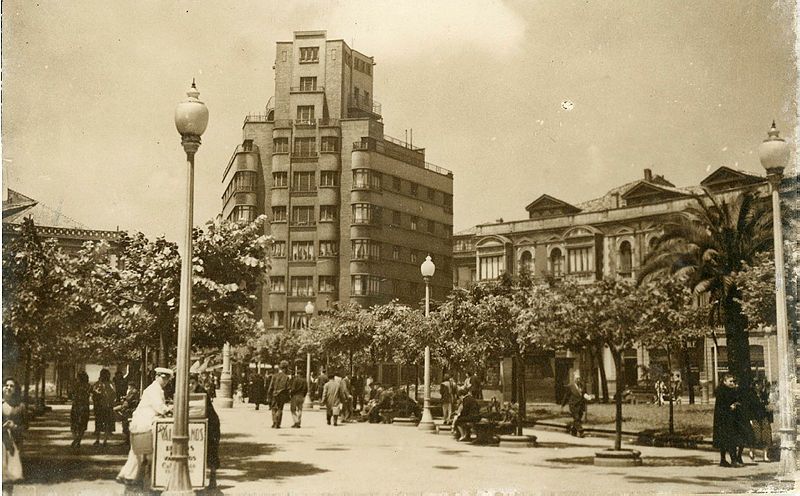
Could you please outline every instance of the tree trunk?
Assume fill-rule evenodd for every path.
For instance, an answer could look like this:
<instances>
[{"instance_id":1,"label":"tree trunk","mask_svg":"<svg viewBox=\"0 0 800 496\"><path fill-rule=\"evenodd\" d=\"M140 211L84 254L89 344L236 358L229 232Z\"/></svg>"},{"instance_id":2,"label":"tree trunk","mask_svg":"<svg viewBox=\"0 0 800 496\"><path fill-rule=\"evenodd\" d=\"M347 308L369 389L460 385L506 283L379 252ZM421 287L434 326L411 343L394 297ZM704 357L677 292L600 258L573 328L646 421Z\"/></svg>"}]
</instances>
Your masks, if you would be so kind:
<instances>
[{"instance_id":1,"label":"tree trunk","mask_svg":"<svg viewBox=\"0 0 800 496\"><path fill-rule=\"evenodd\" d=\"M607 376L602 357L602 347L596 348L598 347L589 347L592 360L596 362L600 375L602 398L602 403L609 403L609 393Z\"/></svg>"},{"instance_id":2,"label":"tree trunk","mask_svg":"<svg viewBox=\"0 0 800 496\"><path fill-rule=\"evenodd\" d=\"M693 379L691 371L691 367L690 356L687 346L683 346L682 349L683 355L684 369L684 373L686 377L686 381L688 392L688 398L689 404L695 404L695 399Z\"/></svg>"},{"instance_id":3,"label":"tree trunk","mask_svg":"<svg viewBox=\"0 0 800 496\"><path fill-rule=\"evenodd\" d=\"M46 369L47 371L46 365L42 368L41 377L41 405L43 406L45 405L46 395Z\"/></svg>"},{"instance_id":4,"label":"tree trunk","mask_svg":"<svg viewBox=\"0 0 800 496\"><path fill-rule=\"evenodd\" d=\"M168 367L167 363L166 344L166 339L165 332L162 328L159 333L159 340L158 363L158 367Z\"/></svg>"},{"instance_id":5,"label":"tree trunk","mask_svg":"<svg viewBox=\"0 0 800 496\"><path fill-rule=\"evenodd\" d=\"M353 373L353 351L351 350L349 350L349 357L348 355L349 361L349 374L352 379Z\"/></svg>"},{"instance_id":6,"label":"tree trunk","mask_svg":"<svg viewBox=\"0 0 800 496\"><path fill-rule=\"evenodd\" d=\"M24 376L24 387L23 396L25 403L29 402L29 389L30 385L31 365L31 353L29 349L26 353L26 360Z\"/></svg>"},{"instance_id":7,"label":"tree trunk","mask_svg":"<svg viewBox=\"0 0 800 496\"><path fill-rule=\"evenodd\" d=\"M518 363L518 358L516 355L512 357L511 384L511 403L518 403L518 396L519 398L518 389L517 373Z\"/></svg>"},{"instance_id":8,"label":"tree trunk","mask_svg":"<svg viewBox=\"0 0 800 496\"><path fill-rule=\"evenodd\" d=\"M672 378L671 349L667 346L666 351L667 358L670 388L669 397L669 412L668 429L670 436L674 435L674 392L672 386L673 383Z\"/></svg>"},{"instance_id":9,"label":"tree trunk","mask_svg":"<svg viewBox=\"0 0 800 496\"><path fill-rule=\"evenodd\" d=\"M750 356L749 349L749 338L746 326L746 321L741 312L741 305L732 298L740 296L736 293L730 296L725 300L723 309L729 372L737 378L740 389L745 390L749 388L751 381Z\"/></svg>"},{"instance_id":10,"label":"tree trunk","mask_svg":"<svg viewBox=\"0 0 800 496\"><path fill-rule=\"evenodd\" d=\"M518 389L517 393L519 418L517 424L517 435L523 435L523 423L526 419L526 402L525 377L525 365L524 356L518 354L515 356L516 368L516 381Z\"/></svg>"},{"instance_id":11,"label":"tree trunk","mask_svg":"<svg viewBox=\"0 0 800 496\"><path fill-rule=\"evenodd\" d=\"M611 347L610 348L615 366L616 378L615 409L615 435L614 450L621 450L622 422L622 393L625 387L624 374L624 366L621 354L621 352Z\"/></svg>"}]
</instances>

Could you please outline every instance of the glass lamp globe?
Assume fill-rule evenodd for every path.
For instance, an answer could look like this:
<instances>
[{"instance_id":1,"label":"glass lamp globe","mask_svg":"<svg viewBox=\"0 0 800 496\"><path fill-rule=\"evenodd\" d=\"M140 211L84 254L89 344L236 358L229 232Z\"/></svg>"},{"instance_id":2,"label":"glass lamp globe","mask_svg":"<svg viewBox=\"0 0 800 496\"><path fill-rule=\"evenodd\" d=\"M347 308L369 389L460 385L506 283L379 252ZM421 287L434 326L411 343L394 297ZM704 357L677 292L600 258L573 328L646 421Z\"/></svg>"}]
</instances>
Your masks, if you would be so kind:
<instances>
[{"instance_id":1,"label":"glass lamp globe","mask_svg":"<svg viewBox=\"0 0 800 496\"><path fill-rule=\"evenodd\" d=\"M789 146L784 139L780 137L774 121L771 128L768 132L768 137L763 141L759 147L759 158L763 167L765 168L768 174L781 174L787 163L788 163L790 151Z\"/></svg>"},{"instance_id":2,"label":"glass lamp globe","mask_svg":"<svg viewBox=\"0 0 800 496\"><path fill-rule=\"evenodd\" d=\"M187 92L187 99L179 103L175 110L175 124L178 131L181 136L201 136L206 129L208 123L209 113L205 104L198 99L199 93L193 80L191 87Z\"/></svg>"},{"instance_id":3,"label":"glass lamp globe","mask_svg":"<svg viewBox=\"0 0 800 496\"><path fill-rule=\"evenodd\" d=\"M428 255L425 260L421 265L421 273L423 277L427 278L433 276L435 272L435 265L432 261L430 255Z\"/></svg>"}]
</instances>

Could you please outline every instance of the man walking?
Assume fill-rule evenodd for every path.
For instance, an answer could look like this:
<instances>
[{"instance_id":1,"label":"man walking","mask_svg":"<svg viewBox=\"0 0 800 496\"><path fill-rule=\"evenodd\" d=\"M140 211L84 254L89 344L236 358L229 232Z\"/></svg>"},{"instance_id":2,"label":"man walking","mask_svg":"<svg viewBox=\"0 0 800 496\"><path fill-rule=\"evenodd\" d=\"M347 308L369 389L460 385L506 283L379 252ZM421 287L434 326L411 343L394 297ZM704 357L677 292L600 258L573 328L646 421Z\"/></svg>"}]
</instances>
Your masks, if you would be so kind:
<instances>
[{"instance_id":1,"label":"man walking","mask_svg":"<svg viewBox=\"0 0 800 496\"><path fill-rule=\"evenodd\" d=\"M268 395L271 401L271 406L273 421L272 428L280 428L282 420L283 407L289 399L289 377L285 374L288 367L288 362L284 360L280 362L278 373L273 375L269 388Z\"/></svg>"},{"instance_id":2,"label":"man walking","mask_svg":"<svg viewBox=\"0 0 800 496\"><path fill-rule=\"evenodd\" d=\"M308 385L305 377L303 377L297 372L292 378L289 388L290 390L290 409L293 420L292 428L300 428L301 424L303 409L303 405L306 394L308 390Z\"/></svg>"},{"instance_id":3,"label":"man walking","mask_svg":"<svg viewBox=\"0 0 800 496\"><path fill-rule=\"evenodd\" d=\"M573 420L568 429L571 435L579 437L584 437L582 424L582 420L586 410L586 402L587 396L584 390L583 382L580 377L576 377L565 395L561 405L562 411L565 405L569 405L569 410Z\"/></svg>"},{"instance_id":4,"label":"man walking","mask_svg":"<svg viewBox=\"0 0 800 496\"><path fill-rule=\"evenodd\" d=\"M342 422L345 423L349 422L351 417L353 408L352 403L353 398L351 392L350 379L348 374L345 374L343 378L339 379L340 383L340 390L342 405L341 416L342 414Z\"/></svg>"},{"instance_id":5,"label":"man walking","mask_svg":"<svg viewBox=\"0 0 800 496\"><path fill-rule=\"evenodd\" d=\"M322 402L326 408L327 425L331 425L331 419L333 419L333 426L338 426L338 417L340 412L342 400L340 387L341 382L336 380L332 373L327 382L324 386L322 396Z\"/></svg>"},{"instance_id":6,"label":"man walking","mask_svg":"<svg viewBox=\"0 0 800 496\"><path fill-rule=\"evenodd\" d=\"M444 374L442 383L440 385L440 392L443 415L443 420L444 424L449 424L452 413L452 409L454 394L454 385L450 378L449 374Z\"/></svg>"}]
</instances>

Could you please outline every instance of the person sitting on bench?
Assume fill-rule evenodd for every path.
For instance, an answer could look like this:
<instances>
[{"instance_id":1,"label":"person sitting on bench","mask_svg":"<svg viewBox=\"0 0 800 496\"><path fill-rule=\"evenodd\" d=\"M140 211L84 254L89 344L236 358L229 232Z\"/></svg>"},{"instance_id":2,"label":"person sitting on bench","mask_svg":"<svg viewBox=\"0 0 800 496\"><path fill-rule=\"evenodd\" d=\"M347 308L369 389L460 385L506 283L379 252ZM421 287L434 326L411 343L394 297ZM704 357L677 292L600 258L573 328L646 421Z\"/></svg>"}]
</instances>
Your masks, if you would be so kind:
<instances>
[{"instance_id":1,"label":"person sitting on bench","mask_svg":"<svg viewBox=\"0 0 800 496\"><path fill-rule=\"evenodd\" d=\"M472 424L480 421L480 406L476 399L472 396L471 390L465 388L458 392L462 396L460 411L453 424L459 435L458 441L470 441L471 429Z\"/></svg>"}]
</instances>

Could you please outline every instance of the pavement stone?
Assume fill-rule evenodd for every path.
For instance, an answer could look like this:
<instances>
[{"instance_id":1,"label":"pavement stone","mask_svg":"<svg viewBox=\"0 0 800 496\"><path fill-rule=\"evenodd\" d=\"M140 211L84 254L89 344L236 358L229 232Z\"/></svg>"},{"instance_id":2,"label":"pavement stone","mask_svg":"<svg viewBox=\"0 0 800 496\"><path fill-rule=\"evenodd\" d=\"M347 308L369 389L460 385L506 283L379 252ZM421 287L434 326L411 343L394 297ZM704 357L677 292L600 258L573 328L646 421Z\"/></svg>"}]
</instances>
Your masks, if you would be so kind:
<instances>
[{"instance_id":1,"label":"pavement stone","mask_svg":"<svg viewBox=\"0 0 800 496\"><path fill-rule=\"evenodd\" d=\"M792 484L777 482L773 476L777 463L759 463L736 469L718 467L716 454L708 451L636 446L645 461L642 467L620 468L594 467L593 452L610 447L609 438L574 438L564 433L531 428L524 432L538 436L538 448L514 449L458 443L448 435L420 431L410 427L379 424L349 423L335 427L326 425L324 411L304 411L302 429L288 428L292 421L287 405L281 430L272 429L269 410L255 411L252 406L239 404L232 409L219 409L223 435L220 452L223 465L218 474L219 489L206 494L511 494L565 493L574 494L643 494L652 493L705 494L759 492L791 492ZM124 488L112 480L125 460L127 449L119 445L122 434L116 433L115 445L105 449L91 446L92 439L77 453L69 449L68 407L56 406L53 412L33 421L23 450L27 481L14 487L14 495L124 494Z\"/></svg>"}]
</instances>

